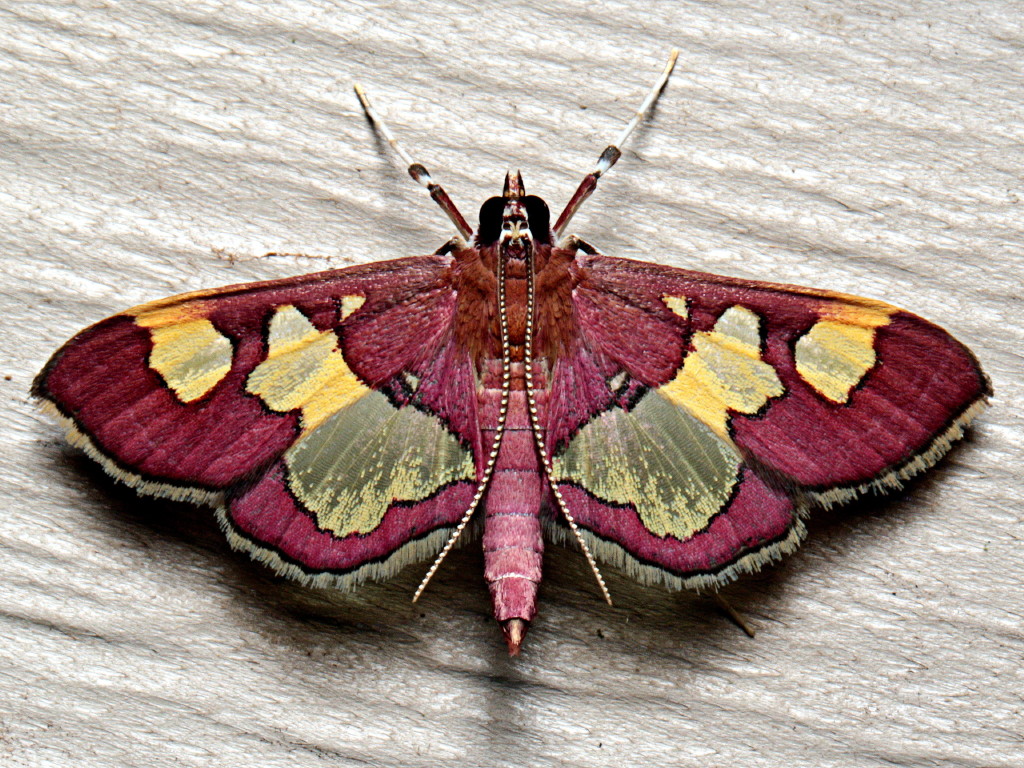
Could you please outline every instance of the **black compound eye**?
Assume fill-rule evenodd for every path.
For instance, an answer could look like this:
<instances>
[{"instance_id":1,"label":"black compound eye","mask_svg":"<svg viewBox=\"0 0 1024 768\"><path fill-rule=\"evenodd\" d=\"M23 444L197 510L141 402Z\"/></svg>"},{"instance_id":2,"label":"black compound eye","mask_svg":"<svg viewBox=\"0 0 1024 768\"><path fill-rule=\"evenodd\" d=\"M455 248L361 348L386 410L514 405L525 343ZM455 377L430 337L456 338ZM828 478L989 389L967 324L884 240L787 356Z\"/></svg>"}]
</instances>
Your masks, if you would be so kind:
<instances>
[{"instance_id":1,"label":"black compound eye","mask_svg":"<svg viewBox=\"0 0 1024 768\"><path fill-rule=\"evenodd\" d=\"M526 210L531 234L534 241L539 243L550 244L550 211L543 199L537 196L530 195L521 199Z\"/></svg>"},{"instance_id":2,"label":"black compound eye","mask_svg":"<svg viewBox=\"0 0 1024 768\"><path fill-rule=\"evenodd\" d=\"M499 197L492 197L484 202L480 209L477 236L477 243L484 244L496 242L500 236L506 199Z\"/></svg>"}]
</instances>

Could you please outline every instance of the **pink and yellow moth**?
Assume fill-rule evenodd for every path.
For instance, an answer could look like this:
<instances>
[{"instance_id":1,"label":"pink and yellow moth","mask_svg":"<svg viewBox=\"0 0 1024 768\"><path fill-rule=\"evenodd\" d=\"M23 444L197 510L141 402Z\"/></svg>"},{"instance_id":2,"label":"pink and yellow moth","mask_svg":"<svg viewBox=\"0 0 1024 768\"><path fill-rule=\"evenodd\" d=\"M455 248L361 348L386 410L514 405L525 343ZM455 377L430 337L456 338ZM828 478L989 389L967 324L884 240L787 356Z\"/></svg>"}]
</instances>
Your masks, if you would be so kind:
<instances>
[{"instance_id":1,"label":"pink and yellow moth","mask_svg":"<svg viewBox=\"0 0 1024 768\"><path fill-rule=\"evenodd\" d=\"M566 230L568 222L620 154L620 148L667 82L676 53L619 139L605 151L552 226L545 201L525 192L521 174L507 174L503 195L485 201L474 230L441 187L400 146L357 86L366 113L459 231L435 253L289 278L190 293L134 307L87 328L60 348L34 382L33 393L65 425L70 441L137 492L212 505L231 545L305 584L345 588L391 575L412 561L435 557L416 598L477 511L482 518L485 580L511 653L517 652L535 612L545 538L578 540L607 598L595 560L608 561L642 582L710 591L797 548L809 511L892 489L939 461L984 406L991 387L972 353L938 326L886 303L822 290L730 278L604 255Z\"/></svg>"}]
</instances>

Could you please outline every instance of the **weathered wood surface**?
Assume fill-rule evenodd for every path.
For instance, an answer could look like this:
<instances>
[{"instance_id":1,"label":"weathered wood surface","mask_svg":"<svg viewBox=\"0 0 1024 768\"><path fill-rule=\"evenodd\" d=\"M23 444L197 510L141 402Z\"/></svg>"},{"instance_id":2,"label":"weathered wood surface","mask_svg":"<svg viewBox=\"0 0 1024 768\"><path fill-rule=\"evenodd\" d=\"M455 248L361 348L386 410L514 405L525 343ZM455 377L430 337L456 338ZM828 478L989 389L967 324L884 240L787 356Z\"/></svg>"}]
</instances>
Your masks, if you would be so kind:
<instances>
[{"instance_id":1,"label":"weathered wood surface","mask_svg":"<svg viewBox=\"0 0 1024 768\"><path fill-rule=\"evenodd\" d=\"M131 3L9 2L0 11L0 229L2 265L3 509L0 520L0 764L15 766L624 766L628 765L1017 766L1024 764L1022 701L1022 333L1024 83L1019 66L1024 33L1020 3L725 2L524 3L396 2L187 3L151 0ZM362 80L399 133L469 213L499 186L506 167L522 167L529 190L562 202L635 106L672 45L682 48L679 67L656 112L573 227L610 254L881 297L942 323L975 350L995 382L997 398L965 443L933 473L890 501L872 500L814 523L806 546L783 565L729 589L731 600L761 631L750 641L704 600L640 588L609 572L616 608L604 606L578 552L551 547L540 615L521 657L509 660L488 611L477 546L456 553L417 607L408 602L422 567L345 597L285 585L226 546L208 511L135 497L62 443L58 430L26 400L30 380L56 346L81 327L134 303L182 291L320 269L325 262L296 256L245 260L269 251L321 254L339 265L431 251L450 235L447 222L389 158L360 112L349 84Z\"/></svg>"}]
</instances>

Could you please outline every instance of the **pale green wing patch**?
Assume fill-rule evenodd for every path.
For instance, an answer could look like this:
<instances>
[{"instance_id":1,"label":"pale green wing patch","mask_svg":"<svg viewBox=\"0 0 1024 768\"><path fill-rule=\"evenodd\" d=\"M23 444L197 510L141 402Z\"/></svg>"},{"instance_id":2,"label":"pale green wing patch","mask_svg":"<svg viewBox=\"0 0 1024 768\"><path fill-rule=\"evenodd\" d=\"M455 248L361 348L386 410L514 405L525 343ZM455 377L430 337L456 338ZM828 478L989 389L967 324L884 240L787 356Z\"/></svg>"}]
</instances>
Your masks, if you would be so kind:
<instances>
[{"instance_id":1,"label":"pale green wing patch","mask_svg":"<svg viewBox=\"0 0 1024 768\"><path fill-rule=\"evenodd\" d=\"M363 397L370 391L350 369L338 345L338 339L333 330L319 331L302 312L291 304L277 308L269 324L266 359L251 372L246 383L246 391L259 397L272 410L283 413L301 408L303 432L308 433L324 422L334 412ZM356 307L361 305L362 297L345 296L343 300L343 313L347 302Z\"/></svg>"},{"instance_id":2,"label":"pale green wing patch","mask_svg":"<svg viewBox=\"0 0 1024 768\"><path fill-rule=\"evenodd\" d=\"M729 308L720 316L712 330L694 333L692 340L693 348L674 378L659 388L659 393L686 410L713 429L724 440L729 440L728 425L732 413L754 414L772 398L783 394L784 389L773 367L761 359L760 344L761 318L747 308L738 305Z\"/></svg>"},{"instance_id":3,"label":"pale green wing patch","mask_svg":"<svg viewBox=\"0 0 1024 768\"><path fill-rule=\"evenodd\" d=\"M794 346L795 367L800 376L823 396L836 403L846 403L852 391L876 362L876 354L874 348L875 328L860 326L828 320L817 322Z\"/></svg>"},{"instance_id":4,"label":"pale green wing patch","mask_svg":"<svg viewBox=\"0 0 1024 768\"><path fill-rule=\"evenodd\" d=\"M393 502L416 502L427 498L446 485L459 480L476 481L473 457L436 418L411 406L397 408L381 392L371 391L330 416L296 443L285 455L291 491L316 517L319 527L342 537L357 533L368 533L377 527Z\"/></svg>"},{"instance_id":5,"label":"pale green wing patch","mask_svg":"<svg viewBox=\"0 0 1024 768\"><path fill-rule=\"evenodd\" d=\"M553 460L556 481L574 483L606 502L618 505L633 505L645 527L657 536L671 535L682 540L705 528L712 517L727 506L739 477L740 459L732 447L717 437L707 425L656 391L651 391L630 411L615 408L601 413L581 429L562 454Z\"/></svg>"},{"instance_id":6,"label":"pale green wing patch","mask_svg":"<svg viewBox=\"0 0 1024 768\"><path fill-rule=\"evenodd\" d=\"M149 358L149 365L161 375L167 385L183 403L190 403L204 396L225 377L231 368L232 350L231 342L206 319L196 319L175 324L151 327L152 351ZM139 324L143 325L143 319L138 319Z\"/></svg>"}]
</instances>

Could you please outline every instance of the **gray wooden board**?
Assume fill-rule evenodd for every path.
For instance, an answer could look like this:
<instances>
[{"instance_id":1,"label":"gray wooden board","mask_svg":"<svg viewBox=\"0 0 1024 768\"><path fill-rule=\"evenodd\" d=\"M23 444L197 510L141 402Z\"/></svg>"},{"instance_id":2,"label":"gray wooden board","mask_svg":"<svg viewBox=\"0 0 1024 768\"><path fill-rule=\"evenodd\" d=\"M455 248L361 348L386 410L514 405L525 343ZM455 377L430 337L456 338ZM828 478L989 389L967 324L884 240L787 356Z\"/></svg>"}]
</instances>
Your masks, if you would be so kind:
<instances>
[{"instance_id":1,"label":"gray wooden board","mask_svg":"<svg viewBox=\"0 0 1024 768\"><path fill-rule=\"evenodd\" d=\"M2 282L3 501L0 516L0 764L15 766L686 766L1018 766L1024 763L1022 731L1022 322L1023 6L1013 2L564 2L177 2L6 2L0 10L0 223ZM418 606L408 602L423 566L346 596L296 588L228 549L208 510L135 497L62 442L59 430L27 401L29 381L58 345L80 328L132 304L179 292L432 251L451 234L446 220L389 157L361 114L350 83L363 81L395 129L471 217L510 167L522 168L529 190L561 203L635 107L673 45L682 49L678 69L655 112L572 227L609 254L883 298L942 323L976 351L998 393L964 445L906 492L818 518L804 547L780 566L729 588L730 599L760 630L750 641L703 599L635 586L613 571L606 574L616 607L604 606L578 551L550 547L540 615L519 658L508 659L489 612L477 544L453 555ZM268 250L329 258L286 257L256 258Z\"/></svg>"}]
</instances>

